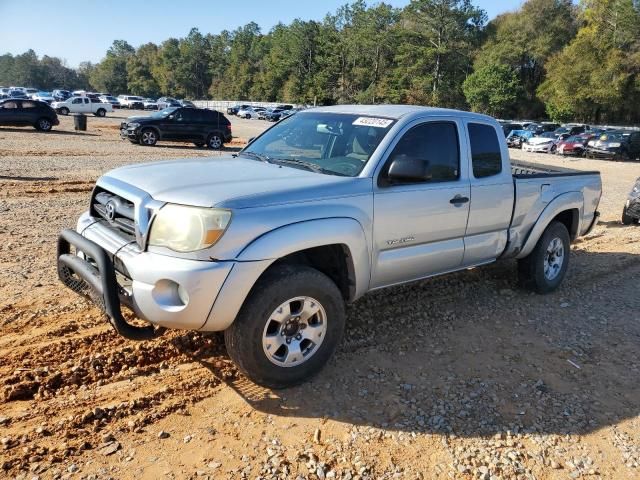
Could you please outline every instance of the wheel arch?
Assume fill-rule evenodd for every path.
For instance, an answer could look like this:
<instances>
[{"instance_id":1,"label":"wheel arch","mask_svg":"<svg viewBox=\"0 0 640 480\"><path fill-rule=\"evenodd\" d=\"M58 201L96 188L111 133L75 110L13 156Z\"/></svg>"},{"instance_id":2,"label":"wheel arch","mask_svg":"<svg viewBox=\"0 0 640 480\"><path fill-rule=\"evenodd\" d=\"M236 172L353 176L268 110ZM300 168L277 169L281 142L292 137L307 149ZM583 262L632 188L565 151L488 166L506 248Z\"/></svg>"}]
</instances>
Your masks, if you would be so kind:
<instances>
[{"instance_id":1,"label":"wheel arch","mask_svg":"<svg viewBox=\"0 0 640 480\"><path fill-rule=\"evenodd\" d=\"M162 135L160 130L157 126L153 125L142 125L140 129L140 135L144 130L148 130L148 129L152 130L157 134L158 138L158 140L161 140L162 139Z\"/></svg>"},{"instance_id":2,"label":"wheel arch","mask_svg":"<svg viewBox=\"0 0 640 480\"><path fill-rule=\"evenodd\" d=\"M584 199L581 192L569 192L557 197L547 205L538 218L526 239L522 249L515 258L521 259L530 254L548 226L554 221L558 221L566 226L572 241L576 239L581 230L580 226L584 204Z\"/></svg>"},{"instance_id":3,"label":"wheel arch","mask_svg":"<svg viewBox=\"0 0 640 480\"><path fill-rule=\"evenodd\" d=\"M224 330L233 322L242 305L259 279L274 265L291 264L301 264L311 266L324 273L335 282L347 303L355 300L368 291L370 276L370 257L366 236L360 223L351 218L329 218L296 223L284 226L264 234L256 239L240 252L233 267L218 294L202 330L209 331Z\"/></svg>"}]
</instances>

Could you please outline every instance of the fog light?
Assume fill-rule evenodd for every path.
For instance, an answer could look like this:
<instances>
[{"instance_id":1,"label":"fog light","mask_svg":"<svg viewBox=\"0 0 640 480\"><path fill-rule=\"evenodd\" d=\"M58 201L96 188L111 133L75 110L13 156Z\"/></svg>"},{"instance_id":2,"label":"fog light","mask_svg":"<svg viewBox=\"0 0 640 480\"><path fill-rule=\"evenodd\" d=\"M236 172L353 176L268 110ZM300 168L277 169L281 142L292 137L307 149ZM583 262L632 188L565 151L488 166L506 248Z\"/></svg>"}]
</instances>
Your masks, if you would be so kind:
<instances>
[{"instance_id":1,"label":"fog light","mask_svg":"<svg viewBox=\"0 0 640 480\"><path fill-rule=\"evenodd\" d=\"M180 310L185 307L189 299L186 290L177 283L171 280L164 279L157 281L152 291L152 296L159 306L167 310Z\"/></svg>"}]
</instances>

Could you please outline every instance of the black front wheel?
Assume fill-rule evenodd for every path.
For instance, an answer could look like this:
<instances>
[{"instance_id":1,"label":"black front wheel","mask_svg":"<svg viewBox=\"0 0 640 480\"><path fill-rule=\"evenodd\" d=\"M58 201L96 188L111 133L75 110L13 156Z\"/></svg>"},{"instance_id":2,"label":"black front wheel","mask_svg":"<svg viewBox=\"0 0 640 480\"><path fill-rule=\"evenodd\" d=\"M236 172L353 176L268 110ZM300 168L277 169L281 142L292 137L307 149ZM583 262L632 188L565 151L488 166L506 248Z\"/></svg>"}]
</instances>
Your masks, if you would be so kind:
<instances>
[{"instance_id":1,"label":"black front wheel","mask_svg":"<svg viewBox=\"0 0 640 480\"><path fill-rule=\"evenodd\" d=\"M629 215L628 214L628 210L626 205L623 209L622 216L621 220L623 225L630 225L635 223L639 220Z\"/></svg>"},{"instance_id":2,"label":"black front wheel","mask_svg":"<svg viewBox=\"0 0 640 480\"><path fill-rule=\"evenodd\" d=\"M538 241L533 251L526 257L518 261L518 270L520 282L524 287L541 294L549 293L557 289L562 282L568 269L570 254L570 237L566 226L560 222L554 221L547 228Z\"/></svg>"},{"instance_id":3,"label":"black front wheel","mask_svg":"<svg viewBox=\"0 0 640 480\"><path fill-rule=\"evenodd\" d=\"M242 372L257 384L271 388L285 388L304 382L320 371L332 356L343 335L345 320L344 300L337 286L329 277L317 270L304 265L282 266L273 267L263 275L253 288L232 325L224 332L227 351Z\"/></svg>"},{"instance_id":4,"label":"black front wheel","mask_svg":"<svg viewBox=\"0 0 640 480\"><path fill-rule=\"evenodd\" d=\"M158 142L158 137L156 131L152 129L144 129L140 135L140 143L147 146L153 146Z\"/></svg>"}]
</instances>

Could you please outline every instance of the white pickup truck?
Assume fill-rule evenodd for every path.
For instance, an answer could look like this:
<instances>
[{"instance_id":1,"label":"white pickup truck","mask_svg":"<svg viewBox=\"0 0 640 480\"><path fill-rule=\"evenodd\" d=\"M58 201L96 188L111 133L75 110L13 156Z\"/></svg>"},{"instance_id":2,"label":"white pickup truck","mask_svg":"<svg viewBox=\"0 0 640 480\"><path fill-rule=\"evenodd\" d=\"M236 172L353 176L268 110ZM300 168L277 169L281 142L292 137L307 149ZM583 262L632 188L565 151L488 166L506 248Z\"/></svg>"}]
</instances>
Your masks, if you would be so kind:
<instances>
[{"instance_id":1,"label":"white pickup truck","mask_svg":"<svg viewBox=\"0 0 640 480\"><path fill-rule=\"evenodd\" d=\"M501 125L491 117L458 111L410 106L342 106L307 109L283 120L254 139L238 154L225 157L187 159L132 165L113 170L100 178L76 227L62 232L58 244L58 273L63 283L77 292L91 296L102 306L115 330L129 339L149 340L168 328L225 332L225 342L230 356L253 381L271 387L284 387L306 380L327 362L341 339L346 320L345 306L373 290L483 265L502 259L517 259L522 285L542 294L559 288L570 262L570 241L587 234L597 222L601 188L600 174L511 162ZM124 305L148 326L130 324L120 312Z\"/></svg>"},{"instance_id":2,"label":"white pickup truck","mask_svg":"<svg viewBox=\"0 0 640 480\"><path fill-rule=\"evenodd\" d=\"M101 100L84 96L74 96L64 101L54 102L51 105L56 112L63 115L67 115L71 113L76 113L93 114L99 117L104 117L109 112L113 112L112 104L103 102Z\"/></svg>"}]
</instances>

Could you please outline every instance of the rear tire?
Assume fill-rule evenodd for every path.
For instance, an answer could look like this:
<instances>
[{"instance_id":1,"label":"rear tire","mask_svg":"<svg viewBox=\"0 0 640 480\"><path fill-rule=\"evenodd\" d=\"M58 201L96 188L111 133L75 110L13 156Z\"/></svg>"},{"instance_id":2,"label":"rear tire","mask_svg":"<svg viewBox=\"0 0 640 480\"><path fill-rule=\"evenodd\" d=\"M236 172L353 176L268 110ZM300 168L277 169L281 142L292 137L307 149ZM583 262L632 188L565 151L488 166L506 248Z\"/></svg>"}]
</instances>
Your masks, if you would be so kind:
<instances>
[{"instance_id":1,"label":"rear tire","mask_svg":"<svg viewBox=\"0 0 640 480\"><path fill-rule=\"evenodd\" d=\"M549 293L557 289L562 282L568 269L570 254L570 236L564 224L554 221L547 228L538 241L533 251L526 257L518 261L518 274L522 286L541 294Z\"/></svg>"},{"instance_id":2,"label":"rear tire","mask_svg":"<svg viewBox=\"0 0 640 480\"><path fill-rule=\"evenodd\" d=\"M99 117L105 117L106 115L106 110L101 108L96 111L96 116Z\"/></svg>"},{"instance_id":3,"label":"rear tire","mask_svg":"<svg viewBox=\"0 0 640 480\"><path fill-rule=\"evenodd\" d=\"M327 276L311 267L300 265L291 266L284 265L273 267L263 275L252 289L234 322L225 332L225 342L228 353L242 372L255 383L270 388L285 388L304 382L321 370L333 354L343 335L345 320L344 300L336 284Z\"/></svg>"},{"instance_id":4,"label":"rear tire","mask_svg":"<svg viewBox=\"0 0 640 480\"><path fill-rule=\"evenodd\" d=\"M207 146L212 149L217 150L218 150L222 149L224 142L222 137L218 134L213 134L208 137L207 142Z\"/></svg>"},{"instance_id":5,"label":"rear tire","mask_svg":"<svg viewBox=\"0 0 640 480\"><path fill-rule=\"evenodd\" d=\"M36 123L35 125L34 125L36 129L40 131L47 132L51 130L53 125L51 121L47 118L40 118Z\"/></svg>"}]
</instances>

